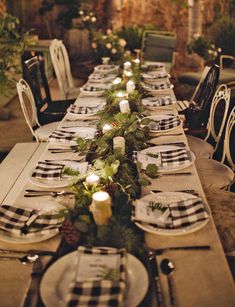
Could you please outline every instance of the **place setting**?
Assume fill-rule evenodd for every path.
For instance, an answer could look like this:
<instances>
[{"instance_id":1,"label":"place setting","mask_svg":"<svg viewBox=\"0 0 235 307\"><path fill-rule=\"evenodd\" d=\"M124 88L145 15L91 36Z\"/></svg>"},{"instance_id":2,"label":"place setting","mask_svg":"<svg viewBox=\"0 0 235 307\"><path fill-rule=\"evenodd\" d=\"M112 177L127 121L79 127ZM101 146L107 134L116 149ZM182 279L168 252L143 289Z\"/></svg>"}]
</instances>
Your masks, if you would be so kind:
<instances>
[{"instance_id":1,"label":"place setting","mask_svg":"<svg viewBox=\"0 0 235 307\"><path fill-rule=\"evenodd\" d=\"M137 258L130 254L126 253L125 249L120 249L108 247L95 247L89 248L80 246L77 251L68 254L58 260L47 270L42 279L40 287L40 291L42 300L47 307L54 306L62 307L71 302L76 302L77 305L81 305L91 299L97 304L103 305L112 300L113 304L127 307L130 306L137 306L143 299L147 292L149 283L148 274L144 266Z\"/></svg>"},{"instance_id":2,"label":"place setting","mask_svg":"<svg viewBox=\"0 0 235 307\"><path fill-rule=\"evenodd\" d=\"M163 133L167 135L169 131L170 132L182 126L182 122L180 118L176 115L173 113L170 113L166 114L160 114L149 116L147 116L140 120L140 126L141 128L146 127L148 127L151 133L152 134L156 134Z\"/></svg>"}]
</instances>

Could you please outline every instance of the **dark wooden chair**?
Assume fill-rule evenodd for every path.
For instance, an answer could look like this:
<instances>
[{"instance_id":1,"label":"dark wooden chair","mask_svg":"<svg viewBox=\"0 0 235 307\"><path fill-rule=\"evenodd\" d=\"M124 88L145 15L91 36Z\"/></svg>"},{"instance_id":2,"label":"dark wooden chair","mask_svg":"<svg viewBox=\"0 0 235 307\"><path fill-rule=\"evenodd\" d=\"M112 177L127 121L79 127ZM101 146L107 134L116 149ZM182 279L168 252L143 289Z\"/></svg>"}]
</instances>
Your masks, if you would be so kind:
<instances>
[{"instance_id":1,"label":"dark wooden chair","mask_svg":"<svg viewBox=\"0 0 235 307\"><path fill-rule=\"evenodd\" d=\"M66 113L68 107L73 103L74 103L75 99L71 100L60 100L52 101L49 87L47 78L45 73L43 60L36 56L22 63L23 69L23 76L29 85L32 91L36 105L39 123L43 125L48 123L62 120Z\"/></svg>"}]
</instances>

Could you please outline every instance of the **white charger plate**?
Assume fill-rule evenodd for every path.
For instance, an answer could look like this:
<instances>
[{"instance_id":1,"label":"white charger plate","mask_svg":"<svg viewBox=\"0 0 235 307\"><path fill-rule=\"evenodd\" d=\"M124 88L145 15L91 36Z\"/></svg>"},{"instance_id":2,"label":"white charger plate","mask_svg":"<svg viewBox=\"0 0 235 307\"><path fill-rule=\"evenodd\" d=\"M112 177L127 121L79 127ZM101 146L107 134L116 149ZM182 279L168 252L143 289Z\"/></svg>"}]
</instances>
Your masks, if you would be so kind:
<instances>
[{"instance_id":1,"label":"white charger plate","mask_svg":"<svg viewBox=\"0 0 235 307\"><path fill-rule=\"evenodd\" d=\"M181 149L185 148L189 156L189 161L185 161L185 163L179 166L158 166L158 172L162 173L173 172L186 168L193 164L196 158L193 152L189 150L184 147L183 148L178 146L170 145L161 145L163 146L159 146L151 147L147 148L141 151L141 153L158 153L170 150ZM143 169L145 169L147 167L143 165Z\"/></svg>"},{"instance_id":2,"label":"white charger plate","mask_svg":"<svg viewBox=\"0 0 235 307\"><path fill-rule=\"evenodd\" d=\"M47 270L42 279L40 286L40 292L43 303L48 307L66 307L65 298L66 294L67 294L70 282L74 279L75 269L76 263L77 251L68 254L61 258L57 261ZM137 258L130 254L127 254L127 289L127 296L123 306L128 307L134 307L138 305L142 300L146 294L148 289L149 284L148 275L146 270L144 266Z\"/></svg>"},{"instance_id":3,"label":"white charger plate","mask_svg":"<svg viewBox=\"0 0 235 307\"><path fill-rule=\"evenodd\" d=\"M156 234L171 236L182 235L192 233L199 230L204 227L208 223L209 219L208 217L208 219L201 221L198 222L188 226L176 229L166 229L158 228L157 226L153 226L146 223L135 222L136 225L141 229L149 233ZM161 193L150 194L143 197L142 199L148 201L153 201L157 202L157 201L161 202L163 198L166 201L170 201L172 198L172 201L178 201L190 199L195 198L197 198L197 196L186 193L180 192L159 192ZM208 215L210 215L210 210L207 204L207 203L204 202L206 212L207 210Z\"/></svg>"},{"instance_id":4,"label":"white charger plate","mask_svg":"<svg viewBox=\"0 0 235 307\"><path fill-rule=\"evenodd\" d=\"M167 119L173 117L171 114L170 116L166 114L164 115L163 113L162 115L158 114L160 115L157 115L147 116L142 119L152 119L157 121L157 120L161 121L159 120ZM175 127L169 129L163 130L150 130L151 133L158 133L156 134L162 133L166 133L173 130L177 129L182 125L182 121L180 119L179 125ZM140 127L144 127L147 125L141 125L140 123Z\"/></svg>"}]
</instances>

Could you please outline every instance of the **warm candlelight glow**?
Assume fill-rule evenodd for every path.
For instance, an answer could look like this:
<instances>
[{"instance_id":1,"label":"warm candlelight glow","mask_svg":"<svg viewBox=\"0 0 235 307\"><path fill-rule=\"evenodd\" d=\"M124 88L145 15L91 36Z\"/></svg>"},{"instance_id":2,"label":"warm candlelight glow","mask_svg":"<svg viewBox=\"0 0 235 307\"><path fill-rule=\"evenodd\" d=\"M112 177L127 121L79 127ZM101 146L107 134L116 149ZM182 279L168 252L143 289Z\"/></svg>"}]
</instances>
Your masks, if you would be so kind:
<instances>
[{"instance_id":1,"label":"warm candlelight glow","mask_svg":"<svg viewBox=\"0 0 235 307\"><path fill-rule=\"evenodd\" d=\"M132 93L135 89L135 83L133 81L129 80L126 84L126 90L128 94Z\"/></svg>"},{"instance_id":2,"label":"warm candlelight glow","mask_svg":"<svg viewBox=\"0 0 235 307\"><path fill-rule=\"evenodd\" d=\"M105 124L103 127L102 132L105 133L111 130L112 128L113 127L109 124Z\"/></svg>"},{"instance_id":3,"label":"warm candlelight glow","mask_svg":"<svg viewBox=\"0 0 235 307\"><path fill-rule=\"evenodd\" d=\"M124 70L127 70L131 68L131 62L128 61L124 63Z\"/></svg>"},{"instance_id":4,"label":"warm candlelight glow","mask_svg":"<svg viewBox=\"0 0 235 307\"><path fill-rule=\"evenodd\" d=\"M106 65L109 63L110 57L102 57L102 62L105 66Z\"/></svg>"},{"instance_id":5,"label":"warm candlelight glow","mask_svg":"<svg viewBox=\"0 0 235 307\"><path fill-rule=\"evenodd\" d=\"M96 175L96 174L92 174L86 177L86 184L91 185L98 184L100 180L99 176Z\"/></svg>"},{"instance_id":6,"label":"warm candlelight glow","mask_svg":"<svg viewBox=\"0 0 235 307\"><path fill-rule=\"evenodd\" d=\"M129 102L129 101L125 99L123 101L122 99L119 103L120 111L122 113L129 113L131 112Z\"/></svg>"},{"instance_id":7,"label":"warm candlelight glow","mask_svg":"<svg viewBox=\"0 0 235 307\"><path fill-rule=\"evenodd\" d=\"M114 137L113 140L113 147L114 149L118 149L119 147L119 149L122 155L123 154L124 156L125 152L125 141L124 137L116 136L118 137Z\"/></svg>"},{"instance_id":8,"label":"warm candlelight glow","mask_svg":"<svg viewBox=\"0 0 235 307\"><path fill-rule=\"evenodd\" d=\"M133 75L132 71L128 71L124 70L124 75L129 78L133 76Z\"/></svg>"},{"instance_id":9,"label":"warm candlelight glow","mask_svg":"<svg viewBox=\"0 0 235 307\"><path fill-rule=\"evenodd\" d=\"M120 91L116 93L116 96L120 98L121 98L125 97L125 93L122 91Z\"/></svg>"},{"instance_id":10,"label":"warm candlelight glow","mask_svg":"<svg viewBox=\"0 0 235 307\"><path fill-rule=\"evenodd\" d=\"M134 63L138 65L139 63L140 65L140 59L138 58L137 57L134 61Z\"/></svg>"},{"instance_id":11,"label":"warm candlelight glow","mask_svg":"<svg viewBox=\"0 0 235 307\"><path fill-rule=\"evenodd\" d=\"M112 83L115 85L120 84L122 80L120 80L122 79L118 77L116 78L115 79Z\"/></svg>"}]
</instances>

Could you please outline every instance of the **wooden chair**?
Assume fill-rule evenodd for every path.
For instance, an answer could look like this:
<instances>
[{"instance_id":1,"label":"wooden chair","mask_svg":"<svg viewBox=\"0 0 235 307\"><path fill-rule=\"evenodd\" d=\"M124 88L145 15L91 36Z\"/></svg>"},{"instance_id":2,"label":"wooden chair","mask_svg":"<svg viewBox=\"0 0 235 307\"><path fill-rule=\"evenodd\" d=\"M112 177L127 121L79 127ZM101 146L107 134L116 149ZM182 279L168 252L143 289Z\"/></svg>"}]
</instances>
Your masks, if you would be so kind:
<instances>
[{"instance_id":1,"label":"wooden chair","mask_svg":"<svg viewBox=\"0 0 235 307\"><path fill-rule=\"evenodd\" d=\"M20 102L21 107L27 124L33 136L36 140L37 142L46 141L51 134L58 126L60 122L55 122L42 126L39 123L37 116L37 111L36 109L34 97L30 87L27 82L23 79L20 79L17 83L17 90Z\"/></svg>"},{"instance_id":2,"label":"wooden chair","mask_svg":"<svg viewBox=\"0 0 235 307\"><path fill-rule=\"evenodd\" d=\"M235 132L235 105L230 114L226 125L225 136L223 146L223 152L221 161L219 162L215 160L204 158L200 158L196 159L195 164L202 184L205 189L212 188L229 189L231 185L232 185L234 181L235 162L235 150L234 146ZM228 164L229 166L225 165Z\"/></svg>"},{"instance_id":3,"label":"wooden chair","mask_svg":"<svg viewBox=\"0 0 235 307\"><path fill-rule=\"evenodd\" d=\"M34 57L24 62L23 63L23 74L24 78L27 82L31 88L34 98L36 105L38 119L40 124L46 124L51 122L58 121L62 120L66 113L67 109L75 100L60 100L52 101L49 87L46 75L44 69L44 65L43 60L39 60L38 57Z\"/></svg>"},{"instance_id":4,"label":"wooden chair","mask_svg":"<svg viewBox=\"0 0 235 307\"><path fill-rule=\"evenodd\" d=\"M231 92L230 88L229 90L226 85L220 85L215 94L211 105L209 118L207 126L207 133L204 139L193 136L188 135L187 138L190 150L198 157L203 157L208 158L213 157L214 152L216 151L225 125L229 107Z\"/></svg>"},{"instance_id":5,"label":"wooden chair","mask_svg":"<svg viewBox=\"0 0 235 307\"><path fill-rule=\"evenodd\" d=\"M49 50L50 48L50 53L54 69L59 87L61 96L61 99L77 98L78 95L80 91L80 87L75 87L74 80L72 76L68 54L66 49L65 46L61 40L54 39L51 44Z\"/></svg>"},{"instance_id":6,"label":"wooden chair","mask_svg":"<svg viewBox=\"0 0 235 307\"><path fill-rule=\"evenodd\" d=\"M142 39L141 53L143 61L158 62L163 62L165 65L167 71L169 72L174 64L174 60L175 54L174 54L176 47L176 42L177 38L175 33L171 32L163 31L144 31Z\"/></svg>"}]
</instances>

